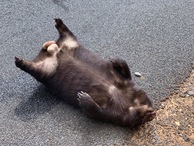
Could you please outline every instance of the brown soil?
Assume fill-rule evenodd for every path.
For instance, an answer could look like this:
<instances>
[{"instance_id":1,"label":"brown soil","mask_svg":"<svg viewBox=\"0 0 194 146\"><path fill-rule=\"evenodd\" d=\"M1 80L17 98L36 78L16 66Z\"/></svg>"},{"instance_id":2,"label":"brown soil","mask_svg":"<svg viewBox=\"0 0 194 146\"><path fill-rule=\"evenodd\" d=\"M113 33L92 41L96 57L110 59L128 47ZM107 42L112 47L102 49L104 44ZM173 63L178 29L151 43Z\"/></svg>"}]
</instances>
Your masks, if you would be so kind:
<instances>
[{"instance_id":1,"label":"brown soil","mask_svg":"<svg viewBox=\"0 0 194 146\"><path fill-rule=\"evenodd\" d=\"M152 146L150 145L159 146L169 146L173 145L182 146L194 146L194 96L189 95L187 91L194 91L194 68L189 78L187 78L185 82L181 85L177 92L172 94L166 101L162 102L160 107L158 111L157 112L157 117L152 121L142 126L137 130L134 130L133 134L129 139L134 143L132 144L127 144L130 145L134 145L141 146L139 145L145 146L143 145Z\"/></svg>"}]
</instances>

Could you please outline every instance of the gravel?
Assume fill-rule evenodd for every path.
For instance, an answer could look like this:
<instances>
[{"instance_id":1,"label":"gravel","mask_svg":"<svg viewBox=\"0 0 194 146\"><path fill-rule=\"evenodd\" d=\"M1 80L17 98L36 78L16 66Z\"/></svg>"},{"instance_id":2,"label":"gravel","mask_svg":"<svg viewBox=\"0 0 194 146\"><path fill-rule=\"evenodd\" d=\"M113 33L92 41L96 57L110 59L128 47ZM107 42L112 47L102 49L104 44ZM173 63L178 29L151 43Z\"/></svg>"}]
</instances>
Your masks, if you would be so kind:
<instances>
[{"instance_id":1,"label":"gravel","mask_svg":"<svg viewBox=\"0 0 194 146\"><path fill-rule=\"evenodd\" d=\"M188 95L193 96L194 96L194 91L188 91Z\"/></svg>"}]
</instances>

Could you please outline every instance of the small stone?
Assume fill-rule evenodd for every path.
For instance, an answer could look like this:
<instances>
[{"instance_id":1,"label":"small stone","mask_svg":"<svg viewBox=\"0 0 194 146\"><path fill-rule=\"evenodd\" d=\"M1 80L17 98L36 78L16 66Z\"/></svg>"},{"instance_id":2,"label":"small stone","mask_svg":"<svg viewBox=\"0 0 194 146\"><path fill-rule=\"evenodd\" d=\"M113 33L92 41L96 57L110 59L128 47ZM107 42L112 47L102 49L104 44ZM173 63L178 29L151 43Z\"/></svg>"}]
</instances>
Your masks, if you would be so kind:
<instances>
[{"instance_id":1,"label":"small stone","mask_svg":"<svg viewBox=\"0 0 194 146\"><path fill-rule=\"evenodd\" d=\"M161 105L161 109L164 109L165 107L165 103L162 103Z\"/></svg>"},{"instance_id":2,"label":"small stone","mask_svg":"<svg viewBox=\"0 0 194 146\"><path fill-rule=\"evenodd\" d=\"M141 73L137 72L135 72L135 76L137 77L141 77Z\"/></svg>"},{"instance_id":3,"label":"small stone","mask_svg":"<svg viewBox=\"0 0 194 146\"><path fill-rule=\"evenodd\" d=\"M187 94L191 96L194 96L194 91L188 91Z\"/></svg>"},{"instance_id":4,"label":"small stone","mask_svg":"<svg viewBox=\"0 0 194 146\"><path fill-rule=\"evenodd\" d=\"M179 93L179 90L177 89L176 88L174 92L177 94Z\"/></svg>"},{"instance_id":5,"label":"small stone","mask_svg":"<svg viewBox=\"0 0 194 146\"><path fill-rule=\"evenodd\" d=\"M156 145L158 141L158 139L159 139L157 135L154 136L154 140L153 144Z\"/></svg>"},{"instance_id":6,"label":"small stone","mask_svg":"<svg viewBox=\"0 0 194 146\"><path fill-rule=\"evenodd\" d=\"M187 87L192 87L192 83L189 82L187 85Z\"/></svg>"},{"instance_id":7,"label":"small stone","mask_svg":"<svg viewBox=\"0 0 194 146\"><path fill-rule=\"evenodd\" d=\"M189 142L191 140L184 134L183 133L182 138L183 138L185 142Z\"/></svg>"},{"instance_id":8,"label":"small stone","mask_svg":"<svg viewBox=\"0 0 194 146\"><path fill-rule=\"evenodd\" d=\"M178 111L176 109L172 109L172 113L176 113Z\"/></svg>"},{"instance_id":9,"label":"small stone","mask_svg":"<svg viewBox=\"0 0 194 146\"><path fill-rule=\"evenodd\" d=\"M178 128L178 130L182 130L181 131L185 129L183 126L184 125L180 125Z\"/></svg>"},{"instance_id":10,"label":"small stone","mask_svg":"<svg viewBox=\"0 0 194 146\"><path fill-rule=\"evenodd\" d=\"M194 144L194 140L192 140L191 143Z\"/></svg>"},{"instance_id":11,"label":"small stone","mask_svg":"<svg viewBox=\"0 0 194 146\"><path fill-rule=\"evenodd\" d=\"M180 95L180 97L184 98L186 95L183 93L178 94Z\"/></svg>"},{"instance_id":12,"label":"small stone","mask_svg":"<svg viewBox=\"0 0 194 146\"><path fill-rule=\"evenodd\" d=\"M180 126L180 123L179 122L175 122L176 125L179 126Z\"/></svg>"},{"instance_id":13,"label":"small stone","mask_svg":"<svg viewBox=\"0 0 194 146\"><path fill-rule=\"evenodd\" d=\"M182 92L185 93L189 92L188 91L188 89L184 87L183 89L182 87Z\"/></svg>"},{"instance_id":14,"label":"small stone","mask_svg":"<svg viewBox=\"0 0 194 146\"><path fill-rule=\"evenodd\" d=\"M194 70L194 60L192 63L192 67Z\"/></svg>"}]
</instances>

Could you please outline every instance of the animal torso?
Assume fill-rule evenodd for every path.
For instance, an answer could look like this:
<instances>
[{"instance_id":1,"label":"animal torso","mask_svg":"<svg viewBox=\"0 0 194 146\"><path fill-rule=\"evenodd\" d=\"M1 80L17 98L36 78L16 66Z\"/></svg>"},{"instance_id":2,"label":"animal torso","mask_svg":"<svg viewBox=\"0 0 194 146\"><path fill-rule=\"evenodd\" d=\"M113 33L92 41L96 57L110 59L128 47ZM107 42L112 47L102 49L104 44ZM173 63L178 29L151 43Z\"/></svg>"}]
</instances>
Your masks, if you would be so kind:
<instances>
[{"instance_id":1,"label":"animal torso","mask_svg":"<svg viewBox=\"0 0 194 146\"><path fill-rule=\"evenodd\" d=\"M68 54L63 52L60 52L63 54L59 54L58 59L58 66L55 72L49 79L50 80L46 80L45 85L47 86L55 93L60 97L68 102L73 105L78 106L77 93L81 91L87 92L93 99L96 102L101 106L106 106L104 105L108 103L107 101L112 99L113 96L117 96L117 95L120 91L117 89L111 79L107 78L106 74L107 70L103 72L102 70L93 66L87 64L81 60L77 58L75 58Z\"/></svg>"}]
</instances>

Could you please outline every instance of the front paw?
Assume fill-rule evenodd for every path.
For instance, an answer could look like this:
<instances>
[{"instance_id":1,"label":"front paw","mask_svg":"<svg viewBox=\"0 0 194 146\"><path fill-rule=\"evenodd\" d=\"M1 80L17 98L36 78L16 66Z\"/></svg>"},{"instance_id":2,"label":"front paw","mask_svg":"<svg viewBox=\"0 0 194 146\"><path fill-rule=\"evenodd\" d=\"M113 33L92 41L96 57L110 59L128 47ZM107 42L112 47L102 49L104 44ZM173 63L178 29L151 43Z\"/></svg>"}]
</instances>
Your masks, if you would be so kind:
<instances>
[{"instance_id":1,"label":"front paw","mask_svg":"<svg viewBox=\"0 0 194 146\"><path fill-rule=\"evenodd\" d=\"M22 68L21 67L23 64L23 59L21 59L17 57L15 57L15 64L18 68Z\"/></svg>"},{"instance_id":2,"label":"front paw","mask_svg":"<svg viewBox=\"0 0 194 146\"><path fill-rule=\"evenodd\" d=\"M78 92L77 96L78 94L78 98L77 98L79 102L80 105L86 104L92 102L93 101L91 97L88 93L81 91L82 92Z\"/></svg>"},{"instance_id":3,"label":"front paw","mask_svg":"<svg viewBox=\"0 0 194 146\"><path fill-rule=\"evenodd\" d=\"M44 43L42 49L45 50L46 50L50 45L55 44L57 43L55 41L48 41Z\"/></svg>"}]
</instances>

